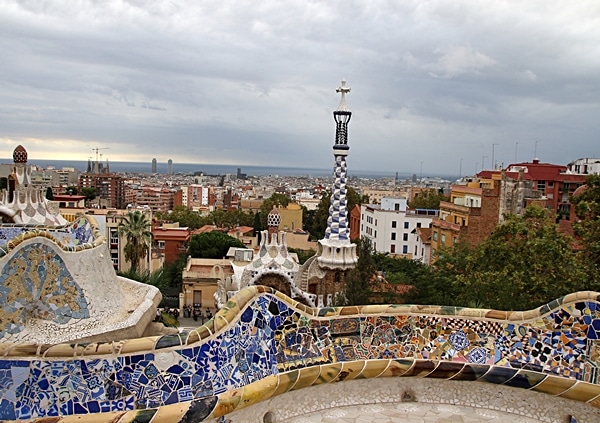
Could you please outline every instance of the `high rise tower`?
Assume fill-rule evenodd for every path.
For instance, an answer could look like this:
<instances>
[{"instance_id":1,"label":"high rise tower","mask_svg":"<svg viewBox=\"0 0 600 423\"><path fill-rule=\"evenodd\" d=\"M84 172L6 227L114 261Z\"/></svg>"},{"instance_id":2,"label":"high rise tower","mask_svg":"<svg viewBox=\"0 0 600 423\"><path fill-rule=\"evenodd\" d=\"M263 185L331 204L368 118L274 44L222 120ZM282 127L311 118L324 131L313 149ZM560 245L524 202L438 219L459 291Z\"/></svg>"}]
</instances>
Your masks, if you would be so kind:
<instances>
[{"instance_id":1,"label":"high rise tower","mask_svg":"<svg viewBox=\"0 0 600 423\"><path fill-rule=\"evenodd\" d=\"M347 172L346 158L349 152L348 139L348 124L353 113L346 107L345 95L350 92L350 88L346 86L346 81L342 80L341 86L337 88L336 92L341 93L341 99L338 109L333 112L333 116L336 123L335 143L333 147L333 153L335 158L334 173L334 183L331 197L325 238L319 241L318 262L321 267L329 269L344 270L354 267L357 261L356 250L356 245L351 243L349 237L350 232L347 205L347 190L346 186Z\"/></svg>"},{"instance_id":2,"label":"high rise tower","mask_svg":"<svg viewBox=\"0 0 600 423\"><path fill-rule=\"evenodd\" d=\"M151 167L151 171L153 174L157 173L157 159L153 157Z\"/></svg>"},{"instance_id":3,"label":"high rise tower","mask_svg":"<svg viewBox=\"0 0 600 423\"><path fill-rule=\"evenodd\" d=\"M167 163L167 174L169 174L169 175L173 174L173 163L172 159L169 159Z\"/></svg>"}]
</instances>

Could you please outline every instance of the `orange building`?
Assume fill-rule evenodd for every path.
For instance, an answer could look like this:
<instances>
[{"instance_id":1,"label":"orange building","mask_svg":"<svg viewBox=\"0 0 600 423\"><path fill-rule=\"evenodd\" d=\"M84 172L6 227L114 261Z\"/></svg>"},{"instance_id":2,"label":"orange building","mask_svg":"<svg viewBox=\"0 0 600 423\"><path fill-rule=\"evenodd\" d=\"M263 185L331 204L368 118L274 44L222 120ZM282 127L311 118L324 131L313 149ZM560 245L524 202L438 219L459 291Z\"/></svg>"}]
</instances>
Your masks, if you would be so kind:
<instances>
[{"instance_id":1,"label":"orange building","mask_svg":"<svg viewBox=\"0 0 600 423\"><path fill-rule=\"evenodd\" d=\"M505 213L520 215L529 204L543 202L540 192L534 189L533 181L523 178L522 171L515 180L502 172L499 179L478 179L470 181L465 185L453 185L449 201L441 201L439 218L433 220L431 226L431 251L430 263L434 263L440 249L451 247L459 241L463 241L473 246L478 244L490 235L494 229L502 220Z\"/></svg>"}]
</instances>

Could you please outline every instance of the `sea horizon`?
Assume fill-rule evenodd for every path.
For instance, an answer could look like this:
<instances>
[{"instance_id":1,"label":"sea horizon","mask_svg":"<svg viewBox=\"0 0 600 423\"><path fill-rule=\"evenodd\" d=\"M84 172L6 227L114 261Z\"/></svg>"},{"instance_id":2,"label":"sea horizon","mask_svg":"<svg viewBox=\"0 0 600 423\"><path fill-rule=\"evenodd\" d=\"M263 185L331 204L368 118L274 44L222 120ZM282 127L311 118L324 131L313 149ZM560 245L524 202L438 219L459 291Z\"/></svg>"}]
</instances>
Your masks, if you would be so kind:
<instances>
[{"instance_id":1,"label":"sea horizon","mask_svg":"<svg viewBox=\"0 0 600 423\"><path fill-rule=\"evenodd\" d=\"M318 168L292 167L247 165L193 163L180 163L174 162L172 166L173 174L190 174L201 172L207 175L224 175L229 174L236 175L239 168L241 173L251 176L292 176L331 177L333 173L333 167L328 169ZM30 159L27 164L39 166L45 169L51 167L59 170L66 167L72 167L81 172L87 171L88 161L72 160ZM152 164L148 162L128 162L110 161L109 166L111 172L126 173L152 173ZM348 169L348 177L369 178L369 179L396 178L396 172ZM157 162L157 174L167 174L168 167L167 163ZM437 177L450 180L456 180L458 176L448 175L423 175L424 177L433 178ZM398 178L401 180L413 178L414 173L406 172L398 172ZM2 158L1 163L12 163L12 159Z\"/></svg>"}]
</instances>

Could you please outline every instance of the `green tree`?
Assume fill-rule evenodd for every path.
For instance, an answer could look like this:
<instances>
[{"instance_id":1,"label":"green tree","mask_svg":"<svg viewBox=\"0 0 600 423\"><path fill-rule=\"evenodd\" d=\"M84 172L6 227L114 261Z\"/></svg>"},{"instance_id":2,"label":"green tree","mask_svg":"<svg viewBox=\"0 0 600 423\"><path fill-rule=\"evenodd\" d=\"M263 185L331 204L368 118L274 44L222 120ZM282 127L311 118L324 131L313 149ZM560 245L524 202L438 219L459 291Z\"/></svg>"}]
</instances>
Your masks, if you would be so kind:
<instances>
[{"instance_id":1,"label":"green tree","mask_svg":"<svg viewBox=\"0 0 600 423\"><path fill-rule=\"evenodd\" d=\"M179 226L192 229L192 230L200 228L202 225L202 218L197 212L193 211L188 208L184 206L177 206L165 217L169 220L173 222L179 222Z\"/></svg>"},{"instance_id":2,"label":"green tree","mask_svg":"<svg viewBox=\"0 0 600 423\"><path fill-rule=\"evenodd\" d=\"M357 243L357 252L358 260L355 267L346 273L345 282L345 291L344 293L346 305L366 305L371 303L372 294L371 285L371 281L376 275L377 270L376 263L375 252L368 239L362 237Z\"/></svg>"},{"instance_id":3,"label":"green tree","mask_svg":"<svg viewBox=\"0 0 600 423\"><path fill-rule=\"evenodd\" d=\"M580 253L585 261L593 265L594 269L593 279L598 281L598 276L600 272L600 175L589 175L586 179L585 189L580 193L570 199L571 203L575 205L575 209L578 220L573 226L575 233L582 245L582 249Z\"/></svg>"},{"instance_id":4,"label":"green tree","mask_svg":"<svg viewBox=\"0 0 600 423\"><path fill-rule=\"evenodd\" d=\"M320 239L324 236L327 226L327 221L329 213L330 202L331 192L324 192L321 198L316 210L312 214L312 220L311 225L307 228L313 239Z\"/></svg>"},{"instance_id":5,"label":"green tree","mask_svg":"<svg viewBox=\"0 0 600 423\"><path fill-rule=\"evenodd\" d=\"M322 195L317 209L309 220L311 224L306 226L313 239L320 239L324 236L327 226L327 222L329 215L329 210L331 202L331 192L326 191ZM362 198L355 189L351 187L347 187L346 200L347 198L347 210L349 214L356 204L360 204L363 199L368 199L368 196Z\"/></svg>"},{"instance_id":6,"label":"green tree","mask_svg":"<svg viewBox=\"0 0 600 423\"><path fill-rule=\"evenodd\" d=\"M244 244L239 240L224 233L219 231L212 231L192 236L188 249L188 253L194 258L224 258L230 247L245 248Z\"/></svg>"},{"instance_id":7,"label":"green tree","mask_svg":"<svg viewBox=\"0 0 600 423\"><path fill-rule=\"evenodd\" d=\"M54 198L53 191L51 187L47 187L46 191L45 198L50 201L54 200Z\"/></svg>"},{"instance_id":8,"label":"green tree","mask_svg":"<svg viewBox=\"0 0 600 423\"><path fill-rule=\"evenodd\" d=\"M431 188L431 189L418 193L413 200L408 203L408 207L412 209L430 209L439 210L440 206L440 201L447 201L450 199L443 193L436 189Z\"/></svg>"},{"instance_id":9,"label":"green tree","mask_svg":"<svg viewBox=\"0 0 600 423\"><path fill-rule=\"evenodd\" d=\"M300 264L304 264L309 258L315 255L316 251L312 249L306 250L290 248L287 249L291 253L296 253L298 257L299 261Z\"/></svg>"},{"instance_id":10,"label":"green tree","mask_svg":"<svg viewBox=\"0 0 600 423\"><path fill-rule=\"evenodd\" d=\"M86 197L86 201L91 201L95 199L96 197L96 188L94 187L83 187L81 190L81 194L85 196Z\"/></svg>"},{"instance_id":11,"label":"green tree","mask_svg":"<svg viewBox=\"0 0 600 423\"><path fill-rule=\"evenodd\" d=\"M464 273L456 275L457 301L463 305L509 310L525 310L537 307L554 299L579 290L598 289L597 283L590 287L589 280L589 268L573 251L573 239L559 231L553 217L549 215L548 211L538 206L532 205L527 208L522 216L506 215L503 223L497 226L491 236L481 243L468 255Z\"/></svg>"},{"instance_id":12,"label":"green tree","mask_svg":"<svg viewBox=\"0 0 600 423\"><path fill-rule=\"evenodd\" d=\"M258 212L254 214L253 230L253 234L254 236L258 236L263 229L262 230L262 226L259 212Z\"/></svg>"},{"instance_id":13,"label":"green tree","mask_svg":"<svg viewBox=\"0 0 600 423\"><path fill-rule=\"evenodd\" d=\"M181 287L182 281L182 273L187 263L187 254L180 254L174 262L165 265L164 270L166 282L167 286L172 287Z\"/></svg>"},{"instance_id":14,"label":"green tree","mask_svg":"<svg viewBox=\"0 0 600 423\"><path fill-rule=\"evenodd\" d=\"M65 188L65 194L70 195L76 195L78 194L78 190L77 187L73 186L69 186Z\"/></svg>"},{"instance_id":15,"label":"green tree","mask_svg":"<svg viewBox=\"0 0 600 423\"><path fill-rule=\"evenodd\" d=\"M286 207L292 201L289 197L283 194L275 193L268 198L264 200L260 208L260 216L261 224L263 228L267 228L267 217L268 215L274 207Z\"/></svg>"},{"instance_id":16,"label":"green tree","mask_svg":"<svg viewBox=\"0 0 600 423\"><path fill-rule=\"evenodd\" d=\"M138 266L140 261L146 258L152 239L151 224L147 216L139 211L132 211L123 217L118 226L118 231L120 235L125 236L126 242L124 249L125 259L131 263L131 267L134 272L138 270Z\"/></svg>"}]
</instances>

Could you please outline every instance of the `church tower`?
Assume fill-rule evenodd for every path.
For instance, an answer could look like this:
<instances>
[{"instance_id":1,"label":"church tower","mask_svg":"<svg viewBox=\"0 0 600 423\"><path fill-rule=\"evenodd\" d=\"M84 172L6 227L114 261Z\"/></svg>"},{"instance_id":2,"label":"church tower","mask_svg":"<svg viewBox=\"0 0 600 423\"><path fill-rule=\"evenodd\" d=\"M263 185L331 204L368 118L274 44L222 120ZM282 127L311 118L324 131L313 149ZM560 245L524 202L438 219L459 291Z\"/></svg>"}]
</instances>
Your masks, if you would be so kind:
<instances>
[{"instance_id":1,"label":"church tower","mask_svg":"<svg viewBox=\"0 0 600 423\"><path fill-rule=\"evenodd\" d=\"M348 139L348 124L353 113L347 108L345 96L351 89L346 86L346 81L342 79L341 86L335 91L341 94L341 100L338 109L333 112L333 116L336 123L335 143L333 147L333 153L335 158L334 173L334 183L331 197L325 238L319 241L318 262L322 268L337 270L345 270L353 268L357 262L356 245L350 242L349 212L347 206L347 190L346 186L347 174L346 158L349 152Z\"/></svg>"}]
</instances>

